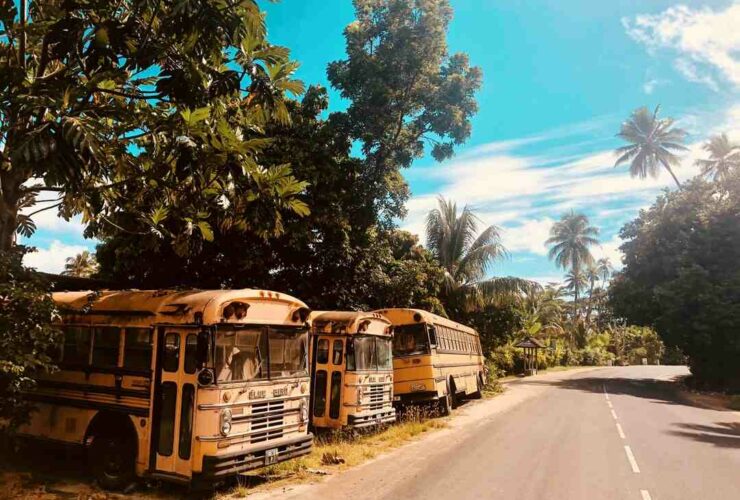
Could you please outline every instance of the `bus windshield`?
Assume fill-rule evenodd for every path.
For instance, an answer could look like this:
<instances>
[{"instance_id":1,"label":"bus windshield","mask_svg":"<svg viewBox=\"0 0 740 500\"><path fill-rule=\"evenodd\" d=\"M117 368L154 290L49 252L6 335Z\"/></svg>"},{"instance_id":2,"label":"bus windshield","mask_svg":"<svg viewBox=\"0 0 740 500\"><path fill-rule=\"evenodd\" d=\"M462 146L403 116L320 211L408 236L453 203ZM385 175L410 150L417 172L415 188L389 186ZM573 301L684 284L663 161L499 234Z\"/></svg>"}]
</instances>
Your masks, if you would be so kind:
<instances>
[{"instance_id":1,"label":"bus windshield","mask_svg":"<svg viewBox=\"0 0 740 500\"><path fill-rule=\"evenodd\" d=\"M220 330L216 334L215 366L218 382L248 381L306 374L306 351L305 346L306 330L299 328L281 328L248 327Z\"/></svg>"},{"instance_id":2,"label":"bus windshield","mask_svg":"<svg viewBox=\"0 0 740 500\"><path fill-rule=\"evenodd\" d=\"M392 370L391 339L374 336L364 336L356 335L348 342L347 363L347 369L351 371L376 370Z\"/></svg>"},{"instance_id":3,"label":"bus windshield","mask_svg":"<svg viewBox=\"0 0 740 500\"><path fill-rule=\"evenodd\" d=\"M429 354L429 342L427 332L426 324L419 324L397 325L394 328L393 351L393 356L406 356L422 354Z\"/></svg>"}]
</instances>

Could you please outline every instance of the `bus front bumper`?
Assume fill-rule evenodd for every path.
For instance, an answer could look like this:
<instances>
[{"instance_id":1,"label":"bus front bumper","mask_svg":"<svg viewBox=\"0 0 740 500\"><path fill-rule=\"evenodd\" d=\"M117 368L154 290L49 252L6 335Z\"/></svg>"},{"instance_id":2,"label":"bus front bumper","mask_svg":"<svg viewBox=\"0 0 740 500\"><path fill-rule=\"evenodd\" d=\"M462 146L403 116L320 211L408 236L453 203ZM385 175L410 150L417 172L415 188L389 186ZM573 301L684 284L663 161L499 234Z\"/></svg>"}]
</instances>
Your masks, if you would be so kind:
<instances>
[{"instance_id":1,"label":"bus front bumper","mask_svg":"<svg viewBox=\"0 0 740 500\"><path fill-rule=\"evenodd\" d=\"M282 440L278 443L266 443L248 451L215 456L204 456L202 473L198 477L198 482L217 482L229 476L292 459L310 453L313 440L313 434L309 433L287 440Z\"/></svg>"},{"instance_id":2,"label":"bus front bumper","mask_svg":"<svg viewBox=\"0 0 740 500\"><path fill-rule=\"evenodd\" d=\"M386 423L392 423L396 421L396 412L395 408L391 407L371 412L366 412L348 415L347 427L356 429L369 427Z\"/></svg>"}]
</instances>

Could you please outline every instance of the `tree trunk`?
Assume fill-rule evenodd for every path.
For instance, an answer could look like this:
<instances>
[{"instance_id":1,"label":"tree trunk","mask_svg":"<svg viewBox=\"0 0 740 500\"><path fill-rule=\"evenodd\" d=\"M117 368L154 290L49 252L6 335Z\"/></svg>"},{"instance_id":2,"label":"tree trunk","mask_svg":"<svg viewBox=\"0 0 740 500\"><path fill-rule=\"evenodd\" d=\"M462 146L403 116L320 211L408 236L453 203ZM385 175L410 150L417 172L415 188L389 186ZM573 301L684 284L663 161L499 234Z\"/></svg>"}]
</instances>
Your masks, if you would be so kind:
<instances>
[{"instance_id":1,"label":"tree trunk","mask_svg":"<svg viewBox=\"0 0 740 500\"><path fill-rule=\"evenodd\" d=\"M665 161L661 159L661 162L670 174L675 182L678 188L681 190L682 186L681 184L672 170L669 164Z\"/></svg>"},{"instance_id":2,"label":"tree trunk","mask_svg":"<svg viewBox=\"0 0 740 500\"><path fill-rule=\"evenodd\" d=\"M586 324L589 325L590 323L590 315L592 311L593 299L594 280L592 279L590 284L589 295L587 310L586 319Z\"/></svg>"},{"instance_id":3,"label":"tree trunk","mask_svg":"<svg viewBox=\"0 0 740 500\"><path fill-rule=\"evenodd\" d=\"M578 284L575 285L574 296L574 307L573 305L574 313L574 324L577 324L578 320L578 304L579 288Z\"/></svg>"},{"instance_id":4,"label":"tree trunk","mask_svg":"<svg viewBox=\"0 0 740 500\"><path fill-rule=\"evenodd\" d=\"M0 251L8 251L15 243L15 237L17 226L18 205L21 197L21 186L22 182L13 175L11 169L11 172L0 173Z\"/></svg>"}]
</instances>

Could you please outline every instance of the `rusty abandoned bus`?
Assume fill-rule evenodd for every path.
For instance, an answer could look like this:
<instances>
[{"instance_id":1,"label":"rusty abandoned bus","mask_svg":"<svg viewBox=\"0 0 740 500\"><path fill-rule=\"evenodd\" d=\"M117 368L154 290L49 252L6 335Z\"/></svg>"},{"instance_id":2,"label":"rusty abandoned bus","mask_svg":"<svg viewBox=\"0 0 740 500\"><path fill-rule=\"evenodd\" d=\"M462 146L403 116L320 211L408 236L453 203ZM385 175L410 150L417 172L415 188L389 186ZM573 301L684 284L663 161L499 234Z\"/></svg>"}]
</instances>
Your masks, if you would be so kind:
<instances>
[{"instance_id":1,"label":"rusty abandoned bus","mask_svg":"<svg viewBox=\"0 0 740 500\"><path fill-rule=\"evenodd\" d=\"M447 415L461 398L468 397L473 399L480 398L486 379L485 365L478 333L474 329L426 311L411 309L385 309L376 311L388 318L393 325L394 400L401 405L428 402L437 402L441 413Z\"/></svg>"},{"instance_id":2,"label":"rusty abandoned bus","mask_svg":"<svg viewBox=\"0 0 740 500\"><path fill-rule=\"evenodd\" d=\"M37 389L26 395L37 407L30 422L20 431L27 436L85 447L96 476L104 488L121 488L137 475L194 484L211 484L225 477L309 453L313 437L308 431L309 383L307 365L308 309L304 303L283 293L255 290L213 291L158 291L61 292L52 295L61 312L64 341L58 354L60 370L39 380Z\"/></svg>"},{"instance_id":3,"label":"rusty abandoned bus","mask_svg":"<svg viewBox=\"0 0 740 500\"><path fill-rule=\"evenodd\" d=\"M360 312L320 311L311 313L309 320L311 327L311 365L312 369L311 406L311 421L314 428L365 428L395 422L396 416L392 402L393 374L391 347L392 330L390 322L379 314Z\"/></svg>"}]
</instances>

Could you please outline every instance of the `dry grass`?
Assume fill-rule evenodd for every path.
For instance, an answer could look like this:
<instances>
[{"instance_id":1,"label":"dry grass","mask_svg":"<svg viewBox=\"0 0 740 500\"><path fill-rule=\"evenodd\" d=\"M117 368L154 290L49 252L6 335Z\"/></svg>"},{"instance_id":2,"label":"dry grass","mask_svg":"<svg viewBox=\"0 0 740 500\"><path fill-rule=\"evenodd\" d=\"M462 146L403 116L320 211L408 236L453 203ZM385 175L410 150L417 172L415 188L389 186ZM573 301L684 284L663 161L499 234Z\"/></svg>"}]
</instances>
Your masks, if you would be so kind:
<instances>
[{"instance_id":1,"label":"dry grass","mask_svg":"<svg viewBox=\"0 0 740 500\"><path fill-rule=\"evenodd\" d=\"M435 418L428 412L418 408L413 408L405 412L398 422L375 432L364 432L360 433L340 432L321 433L315 438L312 452L306 456L265 468L258 476L249 476L232 490L219 494L216 498L223 500L244 497L251 493L267 488L275 488L294 483L310 481L327 474L331 474L360 464L374 458L382 453L398 447L424 434L447 426L445 419Z\"/></svg>"}]
</instances>

